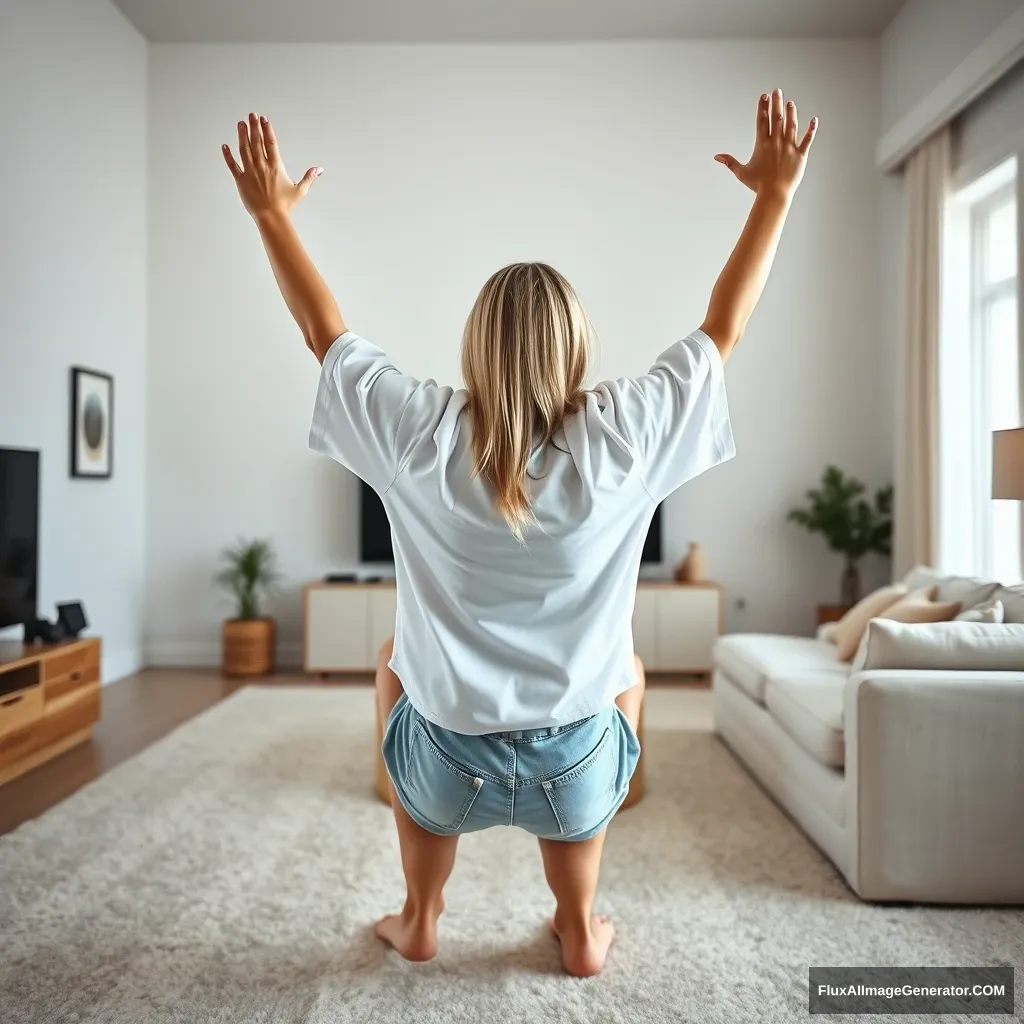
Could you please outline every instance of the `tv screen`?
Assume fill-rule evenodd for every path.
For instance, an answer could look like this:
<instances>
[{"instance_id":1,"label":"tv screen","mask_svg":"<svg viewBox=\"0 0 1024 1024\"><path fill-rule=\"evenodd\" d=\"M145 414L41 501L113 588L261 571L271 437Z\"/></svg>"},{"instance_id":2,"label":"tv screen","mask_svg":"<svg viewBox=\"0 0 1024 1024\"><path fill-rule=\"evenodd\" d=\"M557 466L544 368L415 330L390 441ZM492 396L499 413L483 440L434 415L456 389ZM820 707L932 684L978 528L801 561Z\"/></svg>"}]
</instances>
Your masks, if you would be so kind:
<instances>
[{"instance_id":1,"label":"tv screen","mask_svg":"<svg viewBox=\"0 0 1024 1024\"><path fill-rule=\"evenodd\" d=\"M365 563L392 563L394 559L390 526L382 501L372 487L361 480L360 541L360 560ZM662 559L661 505L657 505L642 549L641 562L645 564L660 563Z\"/></svg>"},{"instance_id":2,"label":"tv screen","mask_svg":"<svg viewBox=\"0 0 1024 1024\"><path fill-rule=\"evenodd\" d=\"M360 560L365 563L392 563L394 559L390 526L383 503L375 490L364 481L360 481L361 487L360 532Z\"/></svg>"},{"instance_id":3,"label":"tv screen","mask_svg":"<svg viewBox=\"0 0 1024 1024\"><path fill-rule=\"evenodd\" d=\"M34 451L0 448L0 628L33 620L36 616L37 606L39 478L39 453Z\"/></svg>"}]
</instances>

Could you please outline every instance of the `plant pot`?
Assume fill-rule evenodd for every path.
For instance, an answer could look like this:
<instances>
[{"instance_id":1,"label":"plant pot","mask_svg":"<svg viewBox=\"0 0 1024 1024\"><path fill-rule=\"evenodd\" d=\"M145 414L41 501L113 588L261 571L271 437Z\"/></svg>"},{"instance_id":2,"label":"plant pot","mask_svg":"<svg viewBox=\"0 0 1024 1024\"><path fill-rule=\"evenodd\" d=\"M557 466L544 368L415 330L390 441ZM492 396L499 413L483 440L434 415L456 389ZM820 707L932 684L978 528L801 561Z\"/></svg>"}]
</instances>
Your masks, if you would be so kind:
<instances>
[{"instance_id":1,"label":"plant pot","mask_svg":"<svg viewBox=\"0 0 1024 1024\"><path fill-rule=\"evenodd\" d=\"M841 579L840 603L849 608L857 604L861 598L861 580L859 566L854 562L848 562L843 572Z\"/></svg>"},{"instance_id":2,"label":"plant pot","mask_svg":"<svg viewBox=\"0 0 1024 1024\"><path fill-rule=\"evenodd\" d=\"M224 621L222 631L222 675L230 677L255 677L267 675L274 671L275 661L276 621L271 618L235 619Z\"/></svg>"}]
</instances>

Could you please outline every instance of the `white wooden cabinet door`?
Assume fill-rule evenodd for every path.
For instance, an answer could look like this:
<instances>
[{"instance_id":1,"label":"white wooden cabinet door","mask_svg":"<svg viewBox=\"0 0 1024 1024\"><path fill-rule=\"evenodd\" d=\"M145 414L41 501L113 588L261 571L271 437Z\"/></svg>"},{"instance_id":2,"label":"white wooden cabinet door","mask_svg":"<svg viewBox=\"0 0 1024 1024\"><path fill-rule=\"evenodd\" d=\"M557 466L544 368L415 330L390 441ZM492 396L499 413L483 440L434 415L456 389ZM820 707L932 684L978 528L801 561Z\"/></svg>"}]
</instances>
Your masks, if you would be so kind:
<instances>
[{"instance_id":1,"label":"white wooden cabinet door","mask_svg":"<svg viewBox=\"0 0 1024 1024\"><path fill-rule=\"evenodd\" d=\"M635 653L639 655L647 669L655 670L659 669L656 636L656 604L659 588L646 588L639 586L637 591L633 616L633 639Z\"/></svg>"},{"instance_id":2,"label":"white wooden cabinet door","mask_svg":"<svg viewBox=\"0 0 1024 1024\"><path fill-rule=\"evenodd\" d=\"M376 666L379 647L394 634L397 603L397 592L395 586L381 585L369 585L367 589L369 601L369 629L368 634L369 648L367 665L371 668Z\"/></svg>"},{"instance_id":3,"label":"white wooden cabinet door","mask_svg":"<svg viewBox=\"0 0 1024 1024\"><path fill-rule=\"evenodd\" d=\"M334 587L311 587L307 594L305 625L305 651L304 668L308 671L320 671L366 669L373 663L368 657L369 605L366 588L342 585Z\"/></svg>"},{"instance_id":4,"label":"white wooden cabinet door","mask_svg":"<svg viewBox=\"0 0 1024 1024\"><path fill-rule=\"evenodd\" d=\"M715 587L680 586L662 588L657 591L656 612L656 644L658 655L658 667L663 670L702 672L712 671L712 650L719 633L720 601L719 591Z\"/></svg>"}]
</instances>

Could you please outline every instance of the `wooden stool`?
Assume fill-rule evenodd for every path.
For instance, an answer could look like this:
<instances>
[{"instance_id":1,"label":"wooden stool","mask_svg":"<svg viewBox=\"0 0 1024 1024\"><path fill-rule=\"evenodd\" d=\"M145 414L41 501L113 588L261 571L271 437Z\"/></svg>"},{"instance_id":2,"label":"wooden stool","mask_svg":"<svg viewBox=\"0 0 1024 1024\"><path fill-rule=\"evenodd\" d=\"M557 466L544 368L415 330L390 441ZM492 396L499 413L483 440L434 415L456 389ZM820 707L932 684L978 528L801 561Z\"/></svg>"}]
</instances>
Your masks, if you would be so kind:
<instances>
[{"instance_id":1,"label":"wooden stool","mask_svg":"<svg viewBox=\"0 0 1024 1024\"><path fill-rule=\"evenodd\" d=\"M379 799L389 806L391 805L390 782L382 755L381 749L383 740L383 723L380 716L379 705L375 700L376 755L375 762L375 791ZM641 746L641 753L628 790L627 796L619 810L631 808L642 799L645 791L645 770L643 746L644 724L644 703L641 702L637 733Z\"/></svg>"},{"instance_id":2,"label":"wooden stool","mask_svg":"<svg viewBox=\"0 0 1024 1024\"><path fill-rule=\"evenodd\" d=\"M645 763L643 746L644 742L644 703L642 699L638 719L637 734L641 747L641 752L631 780L626 798L619 810L631 808L642 799L645 791Z\"/></svg>"}]
</instances>

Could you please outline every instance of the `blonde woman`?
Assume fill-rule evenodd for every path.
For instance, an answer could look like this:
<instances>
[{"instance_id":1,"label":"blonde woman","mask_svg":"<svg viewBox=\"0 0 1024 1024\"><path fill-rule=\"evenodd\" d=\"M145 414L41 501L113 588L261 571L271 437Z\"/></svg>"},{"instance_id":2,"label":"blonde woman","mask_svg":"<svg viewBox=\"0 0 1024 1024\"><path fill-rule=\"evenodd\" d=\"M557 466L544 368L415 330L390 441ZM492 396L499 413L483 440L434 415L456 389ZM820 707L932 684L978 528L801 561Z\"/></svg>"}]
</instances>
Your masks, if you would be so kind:
<instances>
[{"instance_id":1,"label":"blonde woman","mask_svg":"<svg viewBox=\"0 0 1024 1024\"><path fill-rule=\"evenodd\" d=\"M463 391L401 374L379 347L348 330L331 293L304 250L288 215L321 172L315 167L294 183L285 170L269 120L254 114L238 125L239 162L225 145L224 157L262 239L284 298L322 370L310 436L310 446L348 467L381 494L393 529L398 599L395 639L382 653L377 682L407 897L402 911L378 922L377 934L410 961L434 957L443 888L454 864L459 834L498 825L516 825L536 835L556 907L552 921L567 972L582 977L602 970L615 931L609 919L592 913L606 828L625 796L639 753L636 733L644 676L632 650L631 619L642 542L657 503L683 483L734 454L722 367L761 294L817 125L798 137L797 109L777 92L759 98L753 155L745 164L725 154L717 156L755 195L748 221L714 289L702 328L663 351L647 374L585 389L591 328L569 281L544 263L507 265L486 282L469 314L462 345Z\"/></svg>"}]
</instances>

